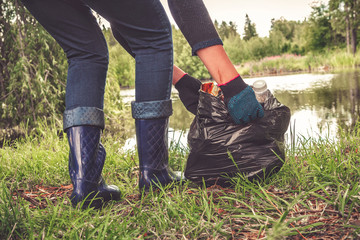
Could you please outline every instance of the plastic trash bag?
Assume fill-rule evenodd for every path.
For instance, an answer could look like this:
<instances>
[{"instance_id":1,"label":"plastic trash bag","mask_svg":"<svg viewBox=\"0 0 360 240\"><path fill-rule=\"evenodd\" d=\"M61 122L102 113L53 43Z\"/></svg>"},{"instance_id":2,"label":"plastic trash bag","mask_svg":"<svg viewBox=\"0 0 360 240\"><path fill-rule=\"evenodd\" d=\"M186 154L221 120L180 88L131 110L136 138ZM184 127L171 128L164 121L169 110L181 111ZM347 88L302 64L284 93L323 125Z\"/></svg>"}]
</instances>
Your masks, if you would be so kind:
<instances>
[{"instance_id":1,"label":"plastic trash bag","mask_svg":"<svg viewBox=\"0 0 360 240\"><path fill-rule=\"evenodd\" d=\"M222 95L216 96L200 90L199 102L196 116L191 125L188 136L188 142L190 149L185 171L185 177L193 182L201 184L205 182L207 186L215 184L222 186L227 186L231 185L230 177L234 177L240 173L250 180L253 180L257 178L262 179L280 170L285 159L285 151L284 134L288 128L291 114L289 108L282 104L267 90L268 97L265 101L263 105L265 113L264 117L249 124L245 125L238 125L233 122L222 99Z\"/></svg>"}]
</instances>

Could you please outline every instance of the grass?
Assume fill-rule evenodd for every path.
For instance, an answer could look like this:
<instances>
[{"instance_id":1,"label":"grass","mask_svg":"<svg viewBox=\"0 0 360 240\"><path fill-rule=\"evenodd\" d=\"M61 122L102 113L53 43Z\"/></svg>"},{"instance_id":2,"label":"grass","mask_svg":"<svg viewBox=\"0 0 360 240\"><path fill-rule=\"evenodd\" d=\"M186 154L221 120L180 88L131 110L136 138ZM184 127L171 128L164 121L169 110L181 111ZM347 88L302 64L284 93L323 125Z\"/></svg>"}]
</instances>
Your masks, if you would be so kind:
<instances>
[{"instance_id":1,"label":"grass","mask_svg":"<svg viewBox=\"0 0 360 240\"><path fill-rule=\"evenodd\" d=\"M360 66L360 51L355 55L349 54L342 50L337 50L318 54L309 54L305 56L290 54L286 54L278 56L267 57L258 61L251 61L238 66L237 67L237 71L243 76L271 75L300 72L316 72L335 71L339 71Z\"/></svg>"},{"instance_id":2,"label":"grass","mask_svg":"<svg viewBox=\"0 0 360 240\"><path fill-rule=\"evenodd\" d=\"M326 239L356 239L360 237L360 152L359 148L360 134L360 124L351 132L341 132L336 143L325 139L308 139L299 137L287 150L287 158L284 166L278 174L260 183L249 182L241 177L234 178L234 188L223 188L216 186L208 188L195 187L189 183L171 188L162 188L141 197L137 187L137 155L133 152L120 152L120 146L112 135L103 141L107 151L107 159L103 172L106 182L119 186L123 194L123 199L100 210L81 210L72 208L68 198L71 192L70 180L68 176L67 163L68 150L66 138L57 135L57 127L43 124L37 135L27 136L10 144L6 142L0 152L0 239L192 239L305 239L309 238ZM183 169L188 150L173 142L170 149L170 163L175 170Z\"/></svg>"}]
</instances>

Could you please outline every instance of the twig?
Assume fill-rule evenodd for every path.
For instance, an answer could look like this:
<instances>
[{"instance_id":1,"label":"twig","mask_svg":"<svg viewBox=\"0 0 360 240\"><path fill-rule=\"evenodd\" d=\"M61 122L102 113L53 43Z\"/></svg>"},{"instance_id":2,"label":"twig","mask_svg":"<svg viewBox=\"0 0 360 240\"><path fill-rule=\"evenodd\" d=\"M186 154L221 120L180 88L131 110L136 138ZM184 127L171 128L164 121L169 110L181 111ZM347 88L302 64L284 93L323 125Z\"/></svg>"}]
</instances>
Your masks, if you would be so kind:
<instances>
[{"instance_id":1,"label":"twig","mask_svg":"<svg viewBox=\"0 0 360 240\"><path fill-rule=\"evenodd\" d=\"M0 100L2 100L6 99L7 95L8 96L13 92L14 92L15 89L12 90L8 93L1 97Z\"/></svg>"},{"instance_id":2,"label":"twig","mask_svg":"<svg viewBox=\"0 0 360 240\"><path fill-rule=\"evenodd\" d=\"M22 195L21 193L21 197L22 197L26 200L33 204L36 208L37 205L40 209L42 209L46 207L40 202L38 202L30 197L23 193Z\"/></svg>"},{"instance_id":3,"label":"twig","mask_svg":"<svg viewBox=\"0 0 360 240\"><path fill-rule=\"evenodd\" d=\"M11 232L8 238L8 240L10 240L13 233L16 227L17 223L15 223Z\"/></svg>"}]
</instances>

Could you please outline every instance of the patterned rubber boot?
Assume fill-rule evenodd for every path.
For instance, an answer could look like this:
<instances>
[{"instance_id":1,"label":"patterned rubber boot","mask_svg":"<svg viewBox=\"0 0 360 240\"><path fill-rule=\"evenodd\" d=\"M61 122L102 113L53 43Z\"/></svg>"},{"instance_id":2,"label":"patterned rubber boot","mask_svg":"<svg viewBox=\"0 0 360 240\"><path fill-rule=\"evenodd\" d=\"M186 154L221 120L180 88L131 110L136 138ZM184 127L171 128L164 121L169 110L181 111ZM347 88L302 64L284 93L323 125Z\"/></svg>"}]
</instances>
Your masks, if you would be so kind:
<instances>
[{"instance_id":1,"label":"patterned rubber boot","mask_svg":"<svg viewBox=\"0 0 360 240\"><path fill-rule=\"evenodd\" d=\"M106 154L104 147L100 142L101 132L101 128L90 126L75 126L67 129L66 131L70 148L69 161L69 172L73 187L73 191L70 198L74 207L80 204L80 207L84 209L89 207L100 208L105 204L111 200L120 200L120 192L117 186L111 185L106 185L101 175L105 160Z\"/></svg>"},{"instance_id":2,"label":"patterned rubber boot","mask_svg":"<svg viewBox=\"0 0 360 240\"><path fill-rule=\"evenodd\" d=\"M145 189L145 191L149 190L150 186L156 188L160 185L164 186L176 180L169 175L168 164L168 118L160 118L156 119L136 119L135 121L137 141L137 146L138 150L140 171L139 184L140 192Z\"/></svg>"}]
</instances>

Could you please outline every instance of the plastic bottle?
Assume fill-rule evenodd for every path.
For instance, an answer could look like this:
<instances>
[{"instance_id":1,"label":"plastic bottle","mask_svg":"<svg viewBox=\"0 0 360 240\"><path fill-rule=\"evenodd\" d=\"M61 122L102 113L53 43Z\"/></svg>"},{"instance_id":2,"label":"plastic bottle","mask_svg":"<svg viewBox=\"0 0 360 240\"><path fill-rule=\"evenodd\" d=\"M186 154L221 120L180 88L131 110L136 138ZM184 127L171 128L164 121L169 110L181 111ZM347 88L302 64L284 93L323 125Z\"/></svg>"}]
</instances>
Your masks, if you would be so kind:
<instances>
[{"instance_id":1,"label":"plastic bottle","mask_svg":"<svg viewBox=\"0 0 360 240\"><path fill-rule=\"evenodd\" d=\"M265 101L268 97L267 85L265 81L260 79L261 80L256 80L253 84L253 89L255 93L256 99L257 99L259 103L264 103Z\"/></svg>"}]
</instances>

